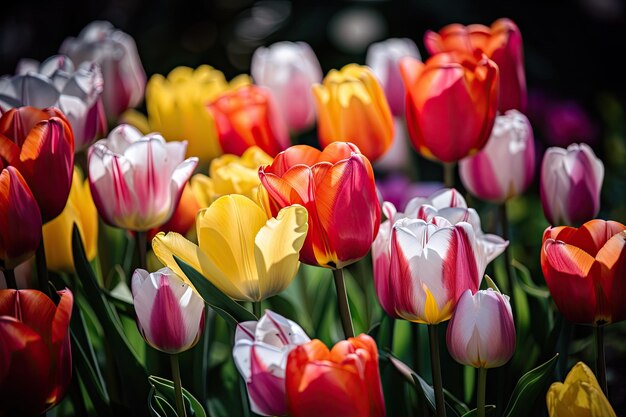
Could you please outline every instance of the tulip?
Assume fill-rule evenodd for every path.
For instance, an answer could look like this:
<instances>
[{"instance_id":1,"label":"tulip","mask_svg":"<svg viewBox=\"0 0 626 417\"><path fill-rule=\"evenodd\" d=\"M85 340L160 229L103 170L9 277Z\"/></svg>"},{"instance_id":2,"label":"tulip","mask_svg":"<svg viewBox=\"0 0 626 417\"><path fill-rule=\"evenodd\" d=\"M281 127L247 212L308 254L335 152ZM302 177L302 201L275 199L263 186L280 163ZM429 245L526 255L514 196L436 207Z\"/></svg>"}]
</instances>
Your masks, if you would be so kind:
<instances>
[{"instance_id":1,"label":"tulip","mask_svg":"<svg viewBox=\"0 0 626 417\"><path fill-rule=\"evenodd\" d=\"M44 223L58 216L63 210L67 201L71 186L74 157L74 140L71 126L63 114L57 108L50 108L42 110L31 107L22 107L9 110L0 117L0 159L17 168L23 176L38 203Z\"/></svg>"},{"instance_id":2,"label":"tulip","mask_svg":"<svg viewBox=\"0 0 626 417\"><path fill-rule=\"evenodd\" d=\"M600 193L604 175L604 166L601 160L597 158L592 150L587 144L571 144L567 149L555 147L548 148L543 158L541 173L540 191L543 210L546 218L551 224L556 225L560 224L575 225L581 224L595 217L599 211L600 205Z\"/></svg>"},{"instance_id":3,"label":"tulip","mask_svg":"<svg viewBox=\"0 0 626 417\"><path fill-rule=\"evenodd\" d=\"M41 231L42 223L38 205L28 186L18 170L10 166L1 170L0 179L0 270L13 269L34 254L41 240Z\"/></svg>"},{"instance_id":4,"label":"tulip","mask_svg":"<svg viewBox=\"0 0 626 417\"><path fill-rule=\"evenodd\" d=\"M432 57L424 64L414 58L405 58L401 60L400 67L406 90L406 117L409 134L414 146L423 156L449 163L457 161L482 149L489 137L495 118L498 100L498 66L484 55L473 56L454 53L441 53Z\"/></svg>"},{"instance_id":5,"label":"tulip","mask_svg":"<svg viewBox=\"0 0 626 417\"><path fill-rule=\"evenodd\" d=\"M497 109L502 113L513 108L524 112L527 104L526 84L524 68L523 43L521 34L515 23L509 19L503 18L497 20L489 27L477 24L468 26L454 24L446 26L437 33L427 31L424 38L425 46L431 54L455 51L473 53L477 50L484 53L497 64L500 72L500 102Z\"/></svg>"},{"instance_id":6,"label":"tulip","mask_svg":"<svg viewBox=\"0 0 626 417\"><path fill-rule=\"evenodd\" d=\"M146 81L146 76L138 54L135 42L131 36L114 27L111 23L104 21L94 21L85 27L77 38L72 37L66 38L60 48L60 53L66 55L78 66L84 62L96 62L101 66L104 83L104 88L102 95L106 115L109 120L114 120L128 108L138 106L143 98Z\"/></svg>"},{"instance_id":7,"label":"tulip","mask_svg":"<svg viewBox=\"0 0 626 417\"><path fill-rule=\"evenodd\" d=\"M473 194L482 199L502 203L514 196L520 195L531 183L534 175L535 155L534 142L532 128L526 116L515 110L509 110L503 115L498 115L486 146L475 155L462 160L460 164L460 176L465 187Z\"/></svg>"},{"instance_id":8,"label":"tulip","mask_svg":"<svg viewBox=\"0 0 626 417\"><path fill-rule=\"evenodd\" d=\"M39 108L56 107L62 111L71 125L75 142L75 152L81 151L107 131L106 119L101 98L103 87L103 80L99 65L93 62L83 62L77 69L68 57L60 55L56 55L41 63L31 60L21 60L18 66L17 75L0 79L0 113L14 107L31 106Z\"/></svg>"},{"instance_id":9,"label":"tulip","mask_svg":"<svg viewBox=\"0 0 626 417\"><path fill-rule=\"evenodd\" d=\"M72 373L72 357L71 353L69 327L73 303L73 296L69 288L58 292L61 301L56 306L46 295L36 290L0 290L0 367L0 415L13 416L39 416L62 400L70 384Z\"/></svg>"},{"instance_id":10,"label":"tulip","mask_svg":"<svg viewBox=\"0 0 626 417\"><path fill-rule=\"evenodd\" d=\"M288 355L295 347L311 341L303 329L296 323L281 316L267 309L258 322L250 321L241 323L237 326L233 351L233 358L239 372L246 383L251 410L256 414L270 416L281 416L287 414L287 402L285 390L285 377Z\"/></svg>"},{"instance_id":11,"label":"tulip","mask_svg":"<svg viewBox=\"0 0 626 417\"><path fill-rule=\"evenodd\" d=\"M387 200L400 209L404 209L409 201L416 197L426 197L443 188L443 184L439 182L411 182L407 176L397 174L393 174L383 179L376 179L377 189L380 195L379 201L382 203Z\"/></svg>"},{"instance_id":12,"label":"tulip","mask_svg":"<svg viewBox=\"0 0 626 417\"><path fill-rule=\"evenodd\" d=\"M249 148L256 145L268 154L274 156L288 147L290 143L289 132L280 112L269 90L254 85L250 85L226 92L207 106L214 119L220 145L224 152L240 156Z\"/></svg>"},{"instance_id":13,"label":"tulip","mask_svg":"<svg viewBox=\"0 0 626 417\"><path fill-rule=\"evenodd\" d=\"M289 415L295 417L385 417L386 413L378 365L378 351L375 341L368 335L362 334L357 337L341 341L330 350L318 339L297 347L289 354L286 372L286 386Z\"/></svg>"},{"instance_id":14,"label":"tulip","mask_svg":"<svg viewBox=\"0 0 626 417\"><path fill-rule=\"evenodd\" d=\"M266 48L261 46L253 53L251 65L251 73L255 83L270 90L276 100L278 108L285 118L288 128L293 131L300 131L308 128L315 122L315 112L314 101L311 91L311 86L322 81L322 71L318 60L314 52L306 42L278 42Z\"/></svg>"},{"instance_id":15,"label":"tulip","mask_svg":"<svg viewBox=\"0 0 626 417\"><path fill-rule=\"evenodd\" d=\"M368 47L366 58L366 65L371 68L383 88L390 107L391 111L394 116L403 116L405 105L405 89L402 80L399 68L399 63L402 58L407 57L411 57L421 60L421 56L417 47L413 41L407 38L393 38L380 42L374 43Z\"/></svg>"},{"instance_id":16,"label":"tulip","mask_svg":"<svg viewBox=\"0 0 626 417\"><path fill-rule=\"evenodd\" d=\"M548 411L550 417L616 417L616 414L600 387L592 371L582 362L578 362L570 371L566 377L564 383L556 382L551 385L546 396L546 400Z\"/></svg>"},{"instance_id":17,"label":"tulip","mask_svg":"<svg viewBox=\"0 0 626 417\"><path fill-rule=\"evenodd\" d=\"M216 99L220 94L250 82L246 76L238 76L228 84L222 72L207 65L202 65L195 69L183 66L175 68L165 77L159 74L153 75L148 82L146 89L146 105L148 116L148 125L150 130L161 132L167 141L188 141L187 157L196 156L202 163L206 163L223 153L217 137L217 132L213 118L206 108L206 104Z\"/></svg>"},{"instance_id":18,"label":"tulip","mask_svg":"<svg viewBox=\"0 0 626 417\"><path fill-rule=\"evenodd\" d=\"M467 289L458 300L453 316L448 326L446 339L449 352L456 361L462 364L479 368L492 368L504 365L512 356L515 350L516 336L512 312L508 296L490 288L473 293Z\"/></svg>"},{"instance_id":19,"label":"tulip","mask_svg":"<svg viewBox=\"0 0 626 417\"><path fill-rule=\"evenodd\" d=\"M183 160L186 149L186 142L167 142L158 134L143 135L130 125L121 125L112 130L108 137L97 142L89 149L88 159L89 169L89 181L94 202L104 221L113 226L135 231L146 231L154 227L162 225L170 219L179 202L184 187L198 162L197 158L190 158Z\"/></svg>"},{"instance_id":20,"label":"tulip","mask_svg":"<svg viewBox=\"0 0 626 417\"><path fill-rule=\"evenodd\" d=\"M207 207L214 201L221 196L229 194L241 194L255 201L258 201L258 189L260 182L258 170L263 165L271 164L273 159L257 146L252 146L245 151L241 157L230 154L226 154L212 161L209 170L209 176L197 173L191 180L191 187L198 200L201 207Z\"/></svg>"},{"instance_id":21,"label":"tulip","mask_svg":"<svg viewBox=\"0 0 626 417\"><path fill-rule=\"evenodd\" d=\"M559 311L569 320L576 323L597 324L616 322L626 320L626 283L624 279L626 260L626 226L615 221L591 220L578 229L571 227L548 227L544 233L541 255L541 265L546 282Z\"/></svg>"},{"instance_id":22,"label":"tulip","mask_svg":"<svg viewBox=\"0 0 626 417\"><path fill-rule=\"evenodd\" d=\"M132 277L132 288L133 302L137 318L137 325L141 334L150 346L165 353L173 354L185 351L193 347L200 339L204 325L204 300L196 293L192 287L185 283L170 268L163 268L153 273L140 269L136 269Z\"/></svg>"},{"instance_id":23,"label":"tulip","mask_svg":"<svg viewBox=\"0 0 626 417\"><path fill-rule=\"evenodd\" d=\"M198 211L202 208L197 197L193 191L190 183L186 183L176 208L169 221L157 227L150 229L150 230L147 236L150 240L160 231L167 232L171 231L185 235L195 226L195 218Z\"/></svg>"},{"instance_id":24,"label":"tulip","mask_svg":"<svg viewBox=\"0 0 626 417\"><path fill-rule=\"evenodd\" d=\"M394 135L394 127L392 115L383 90L372 71L368 67L351 64L344 67L339 71L335 70L330 71L324 79L323 84L317 84L312 88L316 99L318 118L318 132L320 143L324 148L335 141L350 141L363 150L363 154L369 159L374 161L380 157L390 148Z\"/></svg>"},{"instance_id":25,"label":"tulip","mask_svg":"<svg viewBox=\"0 0 626 417\"><path fill-rule=\"evenodd\" d=\"M97 253L98 233L98 213L92 198L88 180L84 180L79 170L75 167L72 185L67 203L62 213L54 219L44 225L43 230L44 244L48 269L55 271L74 272L74 265L72 249L72 240L73 226L77 226L88 261L94 260Z\"/></svg>"},{"instance_id":26,"label":"tulip","mask_svg":"<svg viewBox=\"0 0 626 417\"><path fill-rule=\"evenodd\" d=\"M174 255L187 263L201 273L225 294L236 300L259 301L283 291L290 284L299 267L298 256L307 232L307 212L302 206L294 205L284 208L273 218L268 219L263 209L251 200L243 196L234 194L221 197L209 207L198 212L196 220L196 225L199 247L175 232L157 234L152 241L152 247L159 260L186 280L184 274L174 259Z\"/></svg>"},{"instance_id":27,"label":"tulip","mask_svg":"<svg viewBox=\"0 0 626 417\"><path fill-rule=\"evenodd\" d=\"M379 228L381 213L377 198L372 168L367 158L352 143L336 142L327 146L323 151L304 145L293 146L278 155L270 165L261 167L259 171L260 180L267 193L271 213L275 215L282 208L292 204L300 204L308 210L310 229L300 255L300 260L306 264L339 269L357 261L367 254Z\"/></svg>"}]
</instances>

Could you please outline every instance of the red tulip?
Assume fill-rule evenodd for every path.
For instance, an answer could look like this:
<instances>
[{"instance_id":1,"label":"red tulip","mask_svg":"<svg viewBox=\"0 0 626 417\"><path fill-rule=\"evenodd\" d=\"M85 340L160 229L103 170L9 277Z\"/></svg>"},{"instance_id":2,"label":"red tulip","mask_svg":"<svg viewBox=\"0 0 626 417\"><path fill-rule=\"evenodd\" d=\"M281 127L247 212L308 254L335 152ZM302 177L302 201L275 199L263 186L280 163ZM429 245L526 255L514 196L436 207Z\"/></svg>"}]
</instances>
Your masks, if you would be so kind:
<instances>
[{"instance_id":1,"label":"red tulip","mask_svg":"<svg viewBox=\"0 0 626 417\"><path fill-rule=\"evenodd\" d=\"M297 347L289 354L286 372L286 386L289 415L295 417L384 417L386 414L378 365L378 353L375 341L369 336L362 334L357 337L339 342L330 350L318 339Z\"/></svg>"},{"instance_id":2,"label":"red tulip","mask_svg":"<svg viewBox=\"0 0 626 417\"><path fill-rule=\"evenodd\" d=\"M400 64L406 90L406 120L409 134L414 146L423 156L445 162L455 162L480 150L487 142L495 120L498 100L498 66L484 55L477 54L473 56L460 53L441 53L434 56L424 63L414 58L404 58Z\"/></svg>"},{"instance_id":3,"label":"red tulip","mask_svg":"<svg viewBox=\"0 0 626 417\"><path fill-rule=\"evenodd\" d=\"M0 290L0 358L0 416L38 416L58 403L63 398L70 383L72 374L72 362L70 346L69 326L73 303L73 296L69 288L58 292L61 298L57 307L43 292L35 290Z\"/></svg>"},{"instance_id":4,"label":"red tulip","mask_svg":"<svg viewBox=\"0 0 626 417\"><path fill-rule=\"evenodd\" d=\"M304 245L300 253L300 260L307 264L333 268L341 268L360 259L367 254L378 231L381 216L371 164L355 145L345 142L334 142L327 146L323 152L306 145L293 146L276 156L271 165L261 167L259 171L261 182L268 194L271 214L275 217L281 208L294 204L299 204L307 208L309 229Z\"/></svg>"},{"instance_id":5,"label":"red tulip","mask_svg":"<svg viewBox=\"0 0 626 417\"><path fill-rule=\"evenodd\" d=\"M39 205L44 223L58 216L63 210L66 204L71 186L73 174L74 152L74 139L72 130L68 121L61 111L55 108L49 108L41 110L33 107L21 107L5 112L0 119L0 161L17 168L23 176Z\"/></svg>"},{"instance_id":6,"label":"red tulip","mask_svg":"<svg viewBox=\"0 0 626 417\"><path fill-rule=\"evenodd\" d=\"M618 222L595 219L588 222L579 228L563 226L559 227L548 227L544 233L541 260L543 273L552 296L560 312L569 320L577 323L596 324L616 322L626 319L626 244L626 226Z\"/></svg>"}]
</instances>

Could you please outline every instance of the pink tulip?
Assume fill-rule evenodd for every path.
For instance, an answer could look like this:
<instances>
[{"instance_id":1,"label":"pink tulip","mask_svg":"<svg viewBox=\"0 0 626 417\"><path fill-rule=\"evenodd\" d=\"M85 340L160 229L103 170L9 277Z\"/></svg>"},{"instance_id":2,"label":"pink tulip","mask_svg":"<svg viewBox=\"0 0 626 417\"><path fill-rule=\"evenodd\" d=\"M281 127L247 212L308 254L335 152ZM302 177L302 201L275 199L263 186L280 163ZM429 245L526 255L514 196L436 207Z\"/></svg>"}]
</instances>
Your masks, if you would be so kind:
<instances>
[{"instance_id":1,"label":"pink tulip","mask_svg":"<svg viewBox=\"0 0 626 417\"><path fill-rule=\"evenodd\" d=\"M491 135L485 147L475 155L464 159L460 163L460 176L465 187L473 194L482 199L502 203L510 198L521 194L531 183L534 175L535 155L534 142L532 128L526 116L516 110L509 110L505 114L497 116Z\"/></svg>"},{"instance_id":2,"label":"pink tulip","mask_svg":"<svg viewBox=\"0 0 626 417\"><path fill-rule=\"evenodd\" d=\"M234 361L239 371L246 383L252 411L257 414L270 416L287 414L287 401L285 391L285 373L288 355L297 346L310 342L309 338L299 325L267 309L258 322L251 321L240 323L237 327L233 352Z\"/></svg>"},{"instance_id":3,"label":"pink tulip","mask_svg":"<svg viewBox=\"0 0 626 417\"><path fill-rule=\"evenodd\" d=\"M89 178L92 195L98 211L107 224L135 231L145 231L163 224L169 220L177 206L186 183L198 163L198 159L194 157L184 160L187 142L167 142L159 135L155 133L145 136L133 127L128 125L120 125L111 132L108 138L96 142L89 150Z\"/></svg>"},{"instance_id":4,"label":"pink tulip","mask_svg":"<svg viewBox=\"0 0 626 417\"><path fill-rule=\"evenodd\" d=\"M604 165L587 144L572 144L566 149L555 147L548 148L544 156L542 164L540 190L543 209L546 219L553 225L578 225L594 218L598 213L600 206L600 193L604 175Z\"/></svg>"},{"instance_id":5,"label":"pink tulip","mask_svg":"<svg viewBox=\"0 0 626 417\"><path fill-rule=\"evenodd\" d=\"M279 42L267 47L260 47L254 53L251 64L251 73L254 79L255 83L270 90L290 130L297 131L309 128L315 122L315 102L311 89L311 85L322 82L322 71L318 60L314 52L308 44L303 42Z\"/></svg>"},{"instance_id":6,"label":"pink tulip","mask_svg":"<svg viewBox=\"0 0 626 417\"><path fill-rule=\"evenodd\" d=\"M449 352L456 361L462 364L479 368L492 368L504 365L512 356L515 350L516 335L509 297L490 288L473 293L467 289L459 299L455 310L447 330L447 344Z\"/></svg>"},{"instance_id":7,"label":"pink tulip","mask_svg":"<svg viewBox=\"0 0 626 417\"><path fill-rule=\"evenodd\" d=\"M204 301L190 286L185 283L169 268L163 268L153 274L141 269L135 270L132 279L133 302L137 318L137 324L140 331L147 343L154 348L166 353L174 354L185 351L191 348L197 343L201 336L204 324Z\"/></svg>"}]
</instances>

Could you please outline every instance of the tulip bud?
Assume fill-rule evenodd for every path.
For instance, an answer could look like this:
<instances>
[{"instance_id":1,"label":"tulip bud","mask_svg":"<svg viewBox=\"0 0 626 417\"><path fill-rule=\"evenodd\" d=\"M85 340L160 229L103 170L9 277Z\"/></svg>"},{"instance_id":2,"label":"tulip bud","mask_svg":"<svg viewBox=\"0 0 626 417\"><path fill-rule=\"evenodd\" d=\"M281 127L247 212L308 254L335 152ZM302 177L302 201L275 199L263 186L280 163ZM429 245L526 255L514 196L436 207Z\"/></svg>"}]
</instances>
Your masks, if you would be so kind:
<instances>
[{"instance_id":1,"label":"tulip bud","mask_svg":"<svg viewBox=\"0 0 626 417\"><path fill-rule=\"evenodd\" d=\"M473 293L467 289L458 300L453 316L448 326L446 339L449 352L456 361L462 364L479 368L492 368L504 365L512 356L515 350L516 336L512 312L508 296L490 288Z\"/></svg>"},{"instance_id":2,"label":"tulip bud","mask_svg":"<svg viewBox=\"0 0 626 417\"><path fill-rule=\"evenodd\" d=\"M482 199L502 203L510 198L521 194L531 183L534 175L535 155L534 142L532 128L526 116L515 110L509 110L503 115L498 115L489 139L485 147L475 155L461 160L460 165L460 176L465 187L473 194Z\"/></svg>"},{"instance_id":3,"label":"tulip bud","mask_svg":"<svg viewBox=\"0 0 626 417\"><path fill-rule=\"evenodd\" d=\"M315 53L306 42L278 42L266 48L262 47L257 49L252 57L251 70L255 83L270 90L276 100L278 108L283 115L290 130L299 131L309 128L315 121L315 112L314 101L311 91L311 86L322 81L322 71Z\"/></svg>"},{"instance_id":4,"label":"tulip bud","mask_svg":"<svg viewBox=\"0 0 626 417\"><path fill-rule=\"evenodd\" d=\"M132 279L132 286L133 302L137 318L137 324L140 332L148 344L154 348L166 353L173 354L185 351L193 347L200 339L204 325L204 300L195 292L193 288L185 283L169 268L163 268L154 273L141 269L135 270Z\"/></svg>"},{"instance_id":5,"label":"tulip bud","mask_svg":"<svg viewBox=\"0 0 626 417\"><path fill-rule=\"evenodd\" d=\"M600 210L600 193L604 176L604 165L587 144L571 144L567 149L555 147L548 148L543 158L541 173L540 191L543 210L546 218L552 225L577 225L594 218Z\"/></svg>"},{"instance_id":6,"label":"tulip bud","mask_svg":"<svg viewBox=\"0 0 626 417\"><path fill-rule=\"evenodd\" d=\"M285 375L288 354L297 346L309 342L309 338L301 327L296 323L266 309L264 315L256 322L252 321L240 323L237 327L233 352L233 358L239 372L245 381L252 411L257 414L269 416L281 416L287 414L287 402L285 390Z\"/></svg>"}]
</instances>

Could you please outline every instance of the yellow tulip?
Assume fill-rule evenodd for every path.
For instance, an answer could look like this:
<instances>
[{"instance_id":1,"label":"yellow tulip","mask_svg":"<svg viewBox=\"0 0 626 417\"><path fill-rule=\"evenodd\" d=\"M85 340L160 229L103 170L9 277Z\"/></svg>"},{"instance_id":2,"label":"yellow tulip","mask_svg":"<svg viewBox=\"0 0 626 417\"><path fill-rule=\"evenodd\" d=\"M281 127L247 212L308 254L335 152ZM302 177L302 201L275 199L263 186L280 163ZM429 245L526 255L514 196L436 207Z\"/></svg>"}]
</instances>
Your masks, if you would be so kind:
<instances>
[{"instance_id":1,"label":"yellow tulip","mask_svg":"<svg viewBox=\"0 0 626 417\"><path fill-rule=\"evenodd\" d=\"M348 64L339 71L331 70L321 84L314 85L313 90L316 100L318 119L318 133L321 146L325 147L335 141L342 141L354 143L369 160L373 162L385 153L391 146L394 134L394 126L391 112L383 90L372 71L367 67L354 64Z\"/></svg>"},{"instance_id":2,"label":"yellow tulip","mask_svg":"<svg viewBox=\"0 0 626 417\"><path fill-rule=\"evenodd\" d=\"M582 362L578 362L570 371L565 379L564 383L557 382L552 384L547 394L546 401L550 417L617 417L606 397L603 393L592 371Z\"/></svg>"},{"instance_id":3,"label":"yellow tulip","mask_svg":"<svg viewBox=\"0 0 626 417\"><path fill-rule=\"evenodd\" d=\"M198 212L196 223L199 246L189 241L179 234L173 232L157 234L152 241L152 247L159 260L189 282L174 260L174 254L201 273L223 292L235 300L259 301L283 291L291 282L299 267L299 252L304 242L308 228L308 213L304 207L297 205L288 206L281 210L275 218L268 218L263 209L250 199L241 195L234 194L220 197L209 207Z\"/></svg>"},{"instance_id":4,"label":"yellow tulip","mask_svg":"<svg viewBox=\"0 0 626 417\"><path fill-rule=\"evenodd\" d=\"M249 77L244 75L236 77L231 82L227 82L222 72L207 65L202 65L196 69L180 66L171 71L166 78L159 74L153 75L146 86L146 105L150 130L160 132L166 140L179 141L188 140L187 156L197 156L201 162L207 163L213 158L219 156L222 152L217 136L213 118L205 106L224 92L250 83Z\"/></svg>"},{"instance_id":5,"label":"yellow tulip","mask_svg":"<svg viewBox=\"0 0 626 417\"><path fill-rule=\"evenodd\" d=\"M258 147L254 146L245 151L241 157L231 154L227 154L212 160L209 171L209 176L197 173L191 180L192 190L201 207L207 207L214 201L221 196L229 194L241 194L257 202L257 190L260 184L258 172L260 166L271 164L273 159Z\"/></svg>"},{"instance_id":6,"label":"yellow tulip","mask_svg":"<svg viewBox=\"0 0 626 417\"><path fill-rule=\"evenodd\" d=\"M72 236L73 224L77 224L88 261L93 260L97 253L98 227L98 213L92 198L88 180L83 180L81 173L75 167L69 197L63 212L58 216L43 226L43 237L48 269L56 271L74 272L72 249Z\"/></svg>"}]
</instances>

